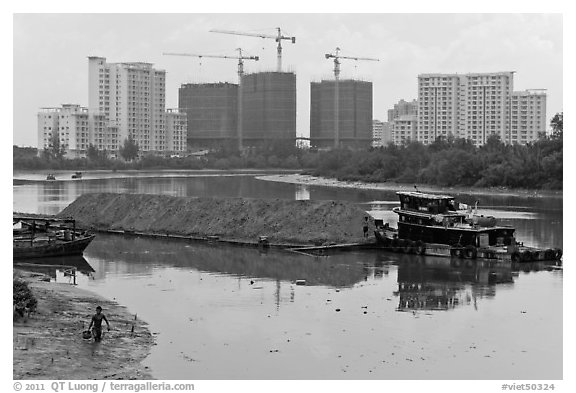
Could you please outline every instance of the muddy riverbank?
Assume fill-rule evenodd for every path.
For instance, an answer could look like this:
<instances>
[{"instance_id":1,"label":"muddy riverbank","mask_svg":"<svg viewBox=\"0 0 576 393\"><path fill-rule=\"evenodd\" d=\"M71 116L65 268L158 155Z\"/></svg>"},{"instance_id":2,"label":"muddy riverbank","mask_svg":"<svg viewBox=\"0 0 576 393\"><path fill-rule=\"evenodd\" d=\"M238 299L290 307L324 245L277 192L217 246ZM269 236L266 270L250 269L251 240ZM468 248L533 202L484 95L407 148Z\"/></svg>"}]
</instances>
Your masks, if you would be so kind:
<instances>
[{"instance_id":1,"label":"muddy riverbank","mask_svg":"<svg viewBox=\"0 0 576 393\"><path fill-rule=\"evenodd\" d=\"M392 182L376 183L370 183L358 181L342 181L332 178L327 178L301 174L275 174L269 175L255 176L260 180L314 186L324 186L344 188L351 188L361 190L403 191L414 191L414 184L405 184ZM488 195L497 194L503 196L548 197L557 197L562 198L563 194L562 191L510 189L506 188L483 188L461 187L443 187L423 184L418 186L420 191L425 191L449 193L471 193L481 195L483 194Z\"/></svg>"},{"instance_id":2,"label":"muddy riverbank","mask_svg":"<svg viewBox=\"0 0 576 393\"><path fill-rule=\"evenodd\" d=\"M38 302L37 310L28 317L15 319L13 323L13 379L81 379L152 379L151 375L141 362L149 353L154 340L145 323L132 314L124 307L113 301L107 300L93 293L68 284L48 282L43 274L32 273L16 269L16 275L27 281ZM88 326L97 305L101 305L111 325L111 331L104 330L102 342L96 343L92 340L84 340L81 334Z\"/></svg>"},{"instance_id":3,"label":"muddy riverbank","mask_svg":"<svg viewBox=\"0 0 576 393\"><path fill-rule=\"evenodd\" d=\"M271 243L280 243L302 245L323 244L327 242L343 243L362 241L362 218L367 215L365 211L352 203L344 201L329 201L235 198L219 198L205 197L201 198L175 197L163 195L96 193L81 195L58 215L64 217L73 217L81 227L92 227L99 230L126 230L147 233L160 233L189 236L215 236L226 239L253 242L258 240L260 236L266 236Z\"/></svg>"}]
</instances>

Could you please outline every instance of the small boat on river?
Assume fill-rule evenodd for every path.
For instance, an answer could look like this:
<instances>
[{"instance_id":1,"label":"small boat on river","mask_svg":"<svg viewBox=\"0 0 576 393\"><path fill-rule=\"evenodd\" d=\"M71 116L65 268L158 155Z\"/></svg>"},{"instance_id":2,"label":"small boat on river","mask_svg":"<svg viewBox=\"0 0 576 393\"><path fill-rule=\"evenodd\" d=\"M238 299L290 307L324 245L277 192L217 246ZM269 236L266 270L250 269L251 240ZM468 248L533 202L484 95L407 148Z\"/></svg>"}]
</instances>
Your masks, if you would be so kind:
<instances>
[{"instance_id":1,"label":"small boat on river","mask_svg":"<svg viewBox=\"0 0 576 393\"><path fill-rule=\"evenodd\" d=\"M52 174L48 174L46 180L56 180L55 176Z\"/></svg>"},{"instance_id":2,"label":"small boat on river","mask_svg":"<svg viewBox=\"0 0 576 393\"><path fill-rule=\"evenodd\" d=\"M375 220L376 227L375 234L377 242L380 246L395 252L473 259L479 258L518 262L546 261L561 260L563 250L556 248L543 249L525 246L521 242L517 242L514 233L516 228L506 225L499 225L495 217L477 214L477 201L474 207L455 202L453 196L432 194L416 191L397 192L401 205L392 209L399 216L398 228L393 228L382 220Z\"/></svg>"},{"instance_id":3,"label":"small boat on river","mask_svg":"<svg viewBox=\"0 0 576 393\"><path fill-rule=\"evenodd\" d=\"M94 239L95 235L86 231L77 230L75 220L63 218L25 216L13 215L13 259L38 258L75 255L82 255L84 250L90 243Z\"/></svg>"},{"instance_id":4,"label":"small boat on river","mask_svg":"<svg viewBox=\"0 0 576 393\"><path fill-rule=\"evenodd\" d=\"M82 172L76 171L78 172L76 172L70 177L73 179L81 179L82 177Z\"/></svg>"}]
</instances>

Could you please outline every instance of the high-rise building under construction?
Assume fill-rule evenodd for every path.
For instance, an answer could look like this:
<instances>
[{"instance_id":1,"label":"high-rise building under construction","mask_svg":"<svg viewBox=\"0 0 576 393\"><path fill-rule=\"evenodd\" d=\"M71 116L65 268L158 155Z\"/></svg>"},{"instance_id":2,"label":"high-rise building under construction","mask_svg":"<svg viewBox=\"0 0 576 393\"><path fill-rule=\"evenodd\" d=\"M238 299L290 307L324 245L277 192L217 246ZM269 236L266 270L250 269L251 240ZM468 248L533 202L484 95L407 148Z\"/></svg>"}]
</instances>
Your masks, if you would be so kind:
<instances>
[{"instance_id":1,"label":"high-rise building under construction","mask_svg":"<svg viewBox=\"0 0 576 393\"><path fill-rule=\"evenodd\" d=\"M259 72L242 76L242 137L244 146L259 146L269 143L281 141L294 144L296 136L296 75L292 72Z\"/></svg>"},{"instance_id":2,"label":"high-rise building under construction","mask_svg":"<svg viewBox=\"0 0 576 393\"><path fill-rule=\"evenodd\" d=\"M339 145L353 147L369 147L372 142L372 123L373 119L372 98L372 83L367 81L353 80L339 80L339 104L338 113L339 135ZM311 145L315 147L333 147L335 143L335 80L323 80L319 82L311 82L310 134Z\"/></svg>"},{"instance_id":3,"label":"high-rise building under construction","mask_svg":"<svg viewBox=\"0 0 576 393\"><path fill-rule=\"evenodd\" d=\"M179 99L178 104L179 110L187 114L188 145L192 147L218 147L224 143L236 140L237 136L238 102L238 85L230 83L204 83L200 84L183 84L179 89Z\"/></svg>"}]
</instances>

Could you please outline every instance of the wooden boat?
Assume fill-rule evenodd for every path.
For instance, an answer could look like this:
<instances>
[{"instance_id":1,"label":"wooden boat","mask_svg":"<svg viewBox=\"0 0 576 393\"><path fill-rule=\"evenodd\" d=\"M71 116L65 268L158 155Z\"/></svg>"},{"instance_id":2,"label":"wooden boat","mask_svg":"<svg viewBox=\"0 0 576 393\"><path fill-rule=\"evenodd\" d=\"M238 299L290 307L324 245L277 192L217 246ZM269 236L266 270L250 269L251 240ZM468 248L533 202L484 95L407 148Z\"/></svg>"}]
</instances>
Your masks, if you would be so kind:
<instances>
[{"instance_id":1,"label":"wooden boat","mask_svg":"<svg viewBox=\"0 0 576 393\"><path fill-rule=\"evenodd\" d=\"M82 255L84 250L90 243L94 239L95 235L86 231L76 230L75 219L66 219L13 215L13 259L38 258L74 255Z\"/></svg>"},{"instance_id":2,"label":"wooden boat","mask_svg":"<svg viewBox=\"0 0 576 393\"><path fill-rule=\"evenodd\" d=\"M375 234L377 242L383 247L395 252L474 259L479 258L505 260L516 262L559 260L562 255L561 249L541 249L525 246L515 240L513 226L497 225L496 217L477 215L477 202L473 211L471 206L456 203L453 196L432 194L417 192L398 192L400 206L392 209L399 216L398 228L393 228L379 220L375 220L376 227Z\"/></svg>"}]
</instances>

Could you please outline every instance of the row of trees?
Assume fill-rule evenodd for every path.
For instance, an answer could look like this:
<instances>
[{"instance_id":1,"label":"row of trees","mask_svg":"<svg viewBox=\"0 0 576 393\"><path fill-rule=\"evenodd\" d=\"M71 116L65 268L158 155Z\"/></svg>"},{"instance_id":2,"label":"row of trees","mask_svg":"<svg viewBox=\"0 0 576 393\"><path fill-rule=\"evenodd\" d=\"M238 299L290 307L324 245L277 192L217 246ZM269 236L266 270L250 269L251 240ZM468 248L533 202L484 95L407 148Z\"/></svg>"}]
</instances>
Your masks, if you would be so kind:
<instances>
[{"instance_id":1,"label":"row of trees","mask_svg":"<svg viewBox=\"0 0 576 393\"><path fill-rule=\"evenodd\" d=\"M428 147L418 142L410 142L402 146L391 145L362 152L343 149L335 150L322 154L317 167L310 172L319 176L333 177L343 180L359 180L371 182L380 182L393 181L405 183L421 183L450 186L500 187L562 189L563 161L563 114L556 114L551 123L554 132L549 136L542 135L537 141L524 145L505 145L497 135L492 135L482 147L476 147L467 139L439 138Z\"/></svg>"},{"instance_id":2,"label":"row of trees","mask_svg":"<svg viewBox=\"0 0 576 393\"><path fill-rule=\"evenodd\" d=\"M433 143L427 146L419 142L409 142L402 146L392 145L364 150L337 149L325 152L297 148L285 143L278 142L245 151L241 155L233 145L224 146L201 157L172 157L144 156L136 161L139 146L131 139L126 140L119 152L124 160L110 159L107 153L90 146L86 158L68 160L63 158L65 149L59 144L58 138L53 139L41 157L31 156L29 151L14 154L14 168L26 169L206 169L269 168L304 169L314 175L337 178L341 180L359 180L371 182L381 182L392 181L406 183L424 183L445 186L465 186L562 189L563 172L563 113L558 113L551 121L553 132L550 136L542 135L537 141L524 145L506 145L495 135L491 136L483 146L477 148L467 139L439 138Z\"/></svg>"}]
</instances>

